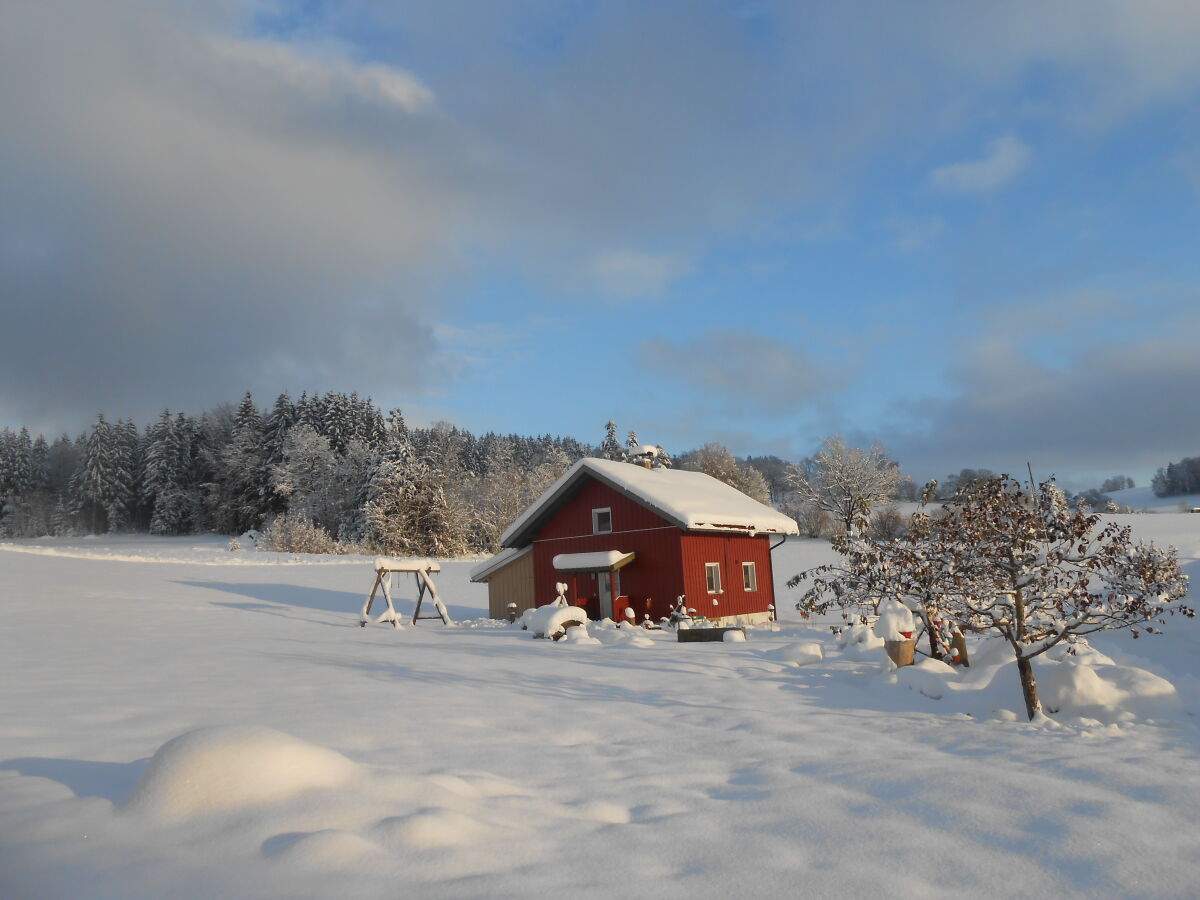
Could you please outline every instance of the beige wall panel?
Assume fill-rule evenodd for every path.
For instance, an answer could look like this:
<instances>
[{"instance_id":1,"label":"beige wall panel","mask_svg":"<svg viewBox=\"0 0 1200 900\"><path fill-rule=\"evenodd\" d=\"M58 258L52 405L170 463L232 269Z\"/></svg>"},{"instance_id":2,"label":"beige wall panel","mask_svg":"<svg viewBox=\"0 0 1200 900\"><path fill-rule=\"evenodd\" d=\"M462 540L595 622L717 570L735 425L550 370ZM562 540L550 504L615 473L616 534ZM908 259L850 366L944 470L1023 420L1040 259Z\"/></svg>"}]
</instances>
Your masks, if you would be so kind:
<instances>
[{"instance_id":1,"label":"beige wall panel","mask_svg":"<svg viewBox=\"0 0 1200 900\"><path fill-rule=\"evenodd\" d=\"M489 600L489 615L493 618L507 618L507 605L511 602L516 604L517 614L535 606L533 554L529 553L493 574L488 580Z\"/></svg>"}]
</instances>

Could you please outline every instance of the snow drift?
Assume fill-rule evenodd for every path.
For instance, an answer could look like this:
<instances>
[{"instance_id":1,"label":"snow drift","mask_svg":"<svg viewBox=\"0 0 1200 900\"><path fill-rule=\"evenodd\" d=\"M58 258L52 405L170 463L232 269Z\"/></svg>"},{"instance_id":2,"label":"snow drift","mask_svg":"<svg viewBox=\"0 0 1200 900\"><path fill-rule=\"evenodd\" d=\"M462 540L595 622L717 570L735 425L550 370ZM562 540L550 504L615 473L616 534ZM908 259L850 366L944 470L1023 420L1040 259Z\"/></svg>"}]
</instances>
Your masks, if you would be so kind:
<instances>
[{"instance_id":1,"label":"snow drift","mask_svg":"<svg viewBox=\"0 0 1200 900\"><path fill-rule=\"evenodd\" d=\"M223 726L192 730L169 741L157 751L124 806L128 811L164 818L180 819L208 813L229 812L285 801L311 789L339 787L355 775L356 765L337 752L264 727Z\"/></svg>"}]
</instances>

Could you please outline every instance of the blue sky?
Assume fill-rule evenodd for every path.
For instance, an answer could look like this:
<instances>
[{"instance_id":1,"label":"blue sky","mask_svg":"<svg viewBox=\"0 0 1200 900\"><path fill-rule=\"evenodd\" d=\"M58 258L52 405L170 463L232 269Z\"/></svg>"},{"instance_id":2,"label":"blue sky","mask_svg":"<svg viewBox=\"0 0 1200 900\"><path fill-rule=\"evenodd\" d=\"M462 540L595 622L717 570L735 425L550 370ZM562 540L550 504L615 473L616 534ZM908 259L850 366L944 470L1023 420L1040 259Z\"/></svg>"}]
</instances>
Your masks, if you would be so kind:
<instances>
[{"instance_id":1,"label":"blue sky","mask_svg":"<svg viewBox=\"0 0 1200 900\"><path fill-rule=\"evenodd\" d=\"M1081 488L1120 471L1144 482L1156 466L1200 450L1200 54L1200 8L1194 2L930 3L639 2L277 3L120 0L94 9L36 2L7 4L0 40L0 191L0 304L0 423L78 430L99 410L144 421L159 408L198 410L251 389L265 405L281 390L358 390L423 422L444 418L475 430L563 433L598 442L607 419L676 451L719 439L737 453L807 454L828 432L885 444L918 479L968 467L1052 472Z\"/></svg>"}]
</instances>

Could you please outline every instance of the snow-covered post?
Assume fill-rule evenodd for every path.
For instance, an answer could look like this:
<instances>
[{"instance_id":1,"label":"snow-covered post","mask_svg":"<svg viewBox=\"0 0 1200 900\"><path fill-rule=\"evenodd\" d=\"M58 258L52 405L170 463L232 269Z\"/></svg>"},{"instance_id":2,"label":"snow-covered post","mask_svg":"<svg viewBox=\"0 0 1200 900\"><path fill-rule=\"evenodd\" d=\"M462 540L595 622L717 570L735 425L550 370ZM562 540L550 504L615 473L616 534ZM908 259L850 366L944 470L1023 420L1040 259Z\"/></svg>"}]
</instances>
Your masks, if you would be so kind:
<instances>
[{"instance_id":1,"label":"snow-covered post","mask_svg":"<svg viewBox=\"0 0 1200 900\"><path fill-rule=\"evenodd\" d=\"M904 604L894 599L886 599L880 605L879 617L875 625L876 635L884 640L884 647L888 656L897 667L913 665L916 641L914 637L915 625L913 614Z\"/></svg>"}]
</instances>

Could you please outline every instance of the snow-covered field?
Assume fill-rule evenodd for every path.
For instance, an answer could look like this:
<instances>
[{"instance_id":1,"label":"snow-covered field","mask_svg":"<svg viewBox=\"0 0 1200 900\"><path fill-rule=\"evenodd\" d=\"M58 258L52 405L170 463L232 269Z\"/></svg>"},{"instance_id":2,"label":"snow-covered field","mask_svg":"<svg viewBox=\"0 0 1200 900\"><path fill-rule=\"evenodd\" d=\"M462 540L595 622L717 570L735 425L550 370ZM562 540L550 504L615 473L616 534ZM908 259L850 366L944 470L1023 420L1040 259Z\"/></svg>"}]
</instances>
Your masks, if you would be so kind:
<instances>
[{"instance_id":1,"label":"snow-covered field","mask_svg":"<svg viewBox=\"0 0 1200 900\"><path fill-rule=\"evenodd\" d=\"M1193 897L1200 882L1200 624L1176 620L1163 638L1104 637L1074 660L1034 664L1045 695L1061 708L1053 721L1025 724L1016 673L981 647L971 670L948 673L928 664L895 673L871 640L841 646L826 624L787 617L777 629L752 629L746 643L675 643L672 635L591 627L587 640L552 643L483 619L486 589L468 582L469 561L447 562L437 584L458 626L357 627L358 609L373 577L367 560L227 552L224 539L96 538L0 544L0 897L558 897L1002 896ZM1140 535L1177 546L1193 579L1200 577L1200 515L1121 516ZM775 553L780 606L790 610L785 577L831 555L824 542L792 541Z\"/></svg>"}]
</instances>

